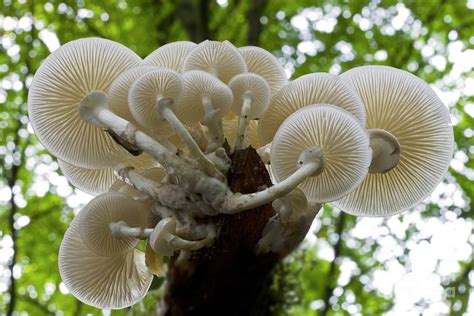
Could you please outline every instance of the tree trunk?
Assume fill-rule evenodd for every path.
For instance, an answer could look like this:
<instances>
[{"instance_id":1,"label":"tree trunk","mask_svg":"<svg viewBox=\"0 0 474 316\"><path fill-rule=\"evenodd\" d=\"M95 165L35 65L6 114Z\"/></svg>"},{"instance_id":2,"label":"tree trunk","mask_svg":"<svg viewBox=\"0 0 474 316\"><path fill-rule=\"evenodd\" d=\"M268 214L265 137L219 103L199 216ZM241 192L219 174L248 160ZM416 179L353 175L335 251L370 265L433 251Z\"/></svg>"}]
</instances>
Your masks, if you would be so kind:
<instances>
[{"instance_id":1,"label":"tree trunk","mask_svg":"<svg viewBox=\"0 0 474 316\"><path fill-rule=\"evenodd\" d=\"M179 265L175 256L170 261L162 308L166 310L165 315L263 315L268 314L268 305L263 298L271 285L271 271L278 261L277 257L273 255L256 256L254 250L257 243L268 220L274 213L270 203L258 208L232 215L220 215L214 218L215 223L219 231L219 237L212 247L194 252L188 262ZM232 192L251 193L271 185L270 177L261 159L253 148L236 151L231 157L232 167L228 174L228 182Z\"/></svg>"}]
</instances>

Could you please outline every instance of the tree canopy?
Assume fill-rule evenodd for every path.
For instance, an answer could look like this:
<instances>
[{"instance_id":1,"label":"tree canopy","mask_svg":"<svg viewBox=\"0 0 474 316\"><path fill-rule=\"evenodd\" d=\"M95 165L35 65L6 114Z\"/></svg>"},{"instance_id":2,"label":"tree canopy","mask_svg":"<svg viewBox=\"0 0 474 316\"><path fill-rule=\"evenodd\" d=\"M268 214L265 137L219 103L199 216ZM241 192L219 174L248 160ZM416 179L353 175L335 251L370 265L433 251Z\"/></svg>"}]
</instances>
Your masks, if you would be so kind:
<instances>
[{"instance_id":1,"label":"tree canopy","mask_svg":"<svg viewBox=\"0 0 474 316\"><path fill-rule=\"evenodd\" d=\"M368 315L412 313L466 315L474 312L473 233L474 191L474 68L474 1L454 0L357 1L209 0L125 0L103 1L67 0L63 1L3 0L0 11L0 309L5 314L58 315L112 314L117 315L149 315L155 312L162 280L156 281L144 301L127 310L100 311L81 303L68 293L58 274L57 256L62 237L73 216L91 197L71 187L61 173L56 162L36 139L27 116L27 96L32 77L44 58L61 44L83 37L103 37L122 43L144 57L158 47L172 41L185 40L199 42L205 39L229 40L237 46L258 45L274 53L292 79L313 72L341 73L353 67L370 64L387 65L410 71L430 84L450 110L455 133L456 147L449 174L428 199L414 209L386 219L355 218L327 205L315 221L305 243L276 269L270 298L276 315L338 315L355 314Z\"/></svg>"}]
</instances>

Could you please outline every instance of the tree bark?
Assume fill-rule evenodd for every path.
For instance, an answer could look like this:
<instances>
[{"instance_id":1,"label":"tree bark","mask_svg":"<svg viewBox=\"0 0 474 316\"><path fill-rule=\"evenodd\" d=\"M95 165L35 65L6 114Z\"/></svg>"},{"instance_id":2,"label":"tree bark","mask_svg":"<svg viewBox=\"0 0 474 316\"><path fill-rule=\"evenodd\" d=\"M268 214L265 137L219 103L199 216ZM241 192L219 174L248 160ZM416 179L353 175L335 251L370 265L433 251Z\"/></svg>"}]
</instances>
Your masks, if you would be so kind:
<instances>
[{"instance_id":1,"label":"tree bark","mask_svg":"<svg viewBox=\"0 0 474 316\"><path fill-rule=\"evenodd\" d=\"M270 203L258 208L231 215L220 215L213 219L219 230L219 236L212 247L195 252L186 264L177 264L177 258L173 257L170 262L162 308L166 311L165 315L263 315L268 314L268 306L259 299L267 292L271 282L271 271L278 261L277 257L273 255L256 256L254 252L255 246L260 238L264 227L268 220L274 213ZM256 152L252 147L235 152L231 157L233 166L228 174L228 182L233 192L252 193L272 184L265 166Z\"/></svg>"}]
</instances>

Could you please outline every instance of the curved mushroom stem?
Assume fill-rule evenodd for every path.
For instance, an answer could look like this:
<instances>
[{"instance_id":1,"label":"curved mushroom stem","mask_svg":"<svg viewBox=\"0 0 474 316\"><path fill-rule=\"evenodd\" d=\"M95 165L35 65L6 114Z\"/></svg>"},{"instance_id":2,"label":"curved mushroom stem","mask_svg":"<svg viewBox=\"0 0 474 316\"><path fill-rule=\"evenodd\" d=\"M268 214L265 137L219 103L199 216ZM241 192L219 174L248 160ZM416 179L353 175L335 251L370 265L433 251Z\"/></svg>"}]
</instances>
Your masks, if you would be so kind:
<instances>
[{"instance_id":1,"label":"curved mushroom stem","mask_svg":"<svg viewBox=\"0 0 474 316\"><path fill-rule=\"evenodd\" d=\"M153 229L149 228L129 227L127 223L122 221L117 221L119 222L114 222L109 224L109 227L112 233L113 237L118 239L128 237L135 237L141 239L148 239L153 231Z\"/></svg>"},{"instance_id":2,"label":"curved mushroom stem","mask_svg":"<svg viewBox=\"0 0 474 316\"><path fill-rule=\"evenodd\" d=\"M220 114L220 110L215 110L209 97L203 96L202 100L202 104L205 114L202 120L202 124L208 128L208 143L206 153L210 153L222 145L224 141L224 137L222 123L222 118Z\"/></svg>"},{"instance_id":3,"label":"curved mushroom stem","mask_svg":"<svg viewBox=\"0 0 474 316\"><path fill-rule=\"evenodd\" d=\"M171 109L171 105L173 104L173 100L169 98L159 98L157 102L157 110L172 126L175 131L180 137L190 150L191 154L198 162L205 172L214 177L222 181L225 181L225 177L216 167L204 154L201 150L198 145L189 132L186 128Z\"/></svg>"},{"instance_id":4,"label":"curved mushroom stem","mask_svg":"<svg viewBox=\"0 0 474 316\"><path fill-rule=\"evenodd\" d=\"M172 152L149 136L136 128L129 122L111 112L108 108L107 95L101 91L93 91L82 100L79 108L79 112L83 120L98 127L111 129L115 134L141 149L152 156L162 165L167 169L168 175L175 177L179 180L179 185L187 192L200 194L205 202L217 212L224 201L225 197L229 191L228 187L225 183L207 175L202 171L192 167L183 159L177 156Z\"/></svg>"},{"instance_id":5,"label":"curved mushroom stem","mask_svg":"<svg viewBox=\"0 0 474 316\"><path fill-rule=\"evenodd\" d=\"M177 250L187 250L191 251L200 249L206 247L210 246L212 244L213 240L212 238L208 238L197 241L192 241L186 240L176 235L169 233L165 233L163 237L164 239L168 244L170 246L176 249Z\"/></svg>"},{"instance_id":6,"label":"curved mushroom stem","mask_svg":"<svg viewBox=\"0 0 474 316\"><path fill-rule=\"evenodd\" d=\"M248 128L250 120L249 116L251 108L252 102L252 97L250 93L246 93L244 96L244 100L239 119L238 124L238 130L234 150L244 149L247 145L247 140Z\"/></svg>"},{"instance_id":7,"label":"curved mushroom stem","mask_svg":"<svg viewBox=\"0 0 474 316\"><path fill-rule=\"evenodd\" d=\"M324 160L322 151L317 147L312 147L305 150L300 156L297 162L297 166L298 170L284 180L271 187L259 192L247 194L244 195L231 193L227 196L220 213L231 214L251 209L263 205L287 194L294 189L308 177L315 176L321 173L324 168Z\"/></svg>"}]
</instances>

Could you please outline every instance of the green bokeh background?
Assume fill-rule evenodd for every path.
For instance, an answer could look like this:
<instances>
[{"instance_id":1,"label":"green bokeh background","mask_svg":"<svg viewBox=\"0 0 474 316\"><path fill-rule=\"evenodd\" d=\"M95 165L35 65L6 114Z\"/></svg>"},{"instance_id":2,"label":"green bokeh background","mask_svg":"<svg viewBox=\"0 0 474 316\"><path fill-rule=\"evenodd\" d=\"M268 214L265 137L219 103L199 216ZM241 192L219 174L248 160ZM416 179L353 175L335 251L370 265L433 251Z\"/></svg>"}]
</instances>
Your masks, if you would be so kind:
<instances>
[{"instance_id":1,"label":"green bokeh background","mask_svg":"<svg viewBox=\"0 0 474 316\"><path fill-rule=\"evenodd\" d=\"M216 1L162 0L78 1L0 0L0 314L7 314L13 296L15 315L99 315L103 313L117 315L154 315L162 280L157 280L143 302L129 309L118 311L101 311L83 304L65 292L57 270L57 253L63 235L75 212L80 208L84 195L68 186L55 161L35 138L27 119L27 88L36 69L48 54L56 36L60 43L89 36L108 38L126 45L143 57L162 45L174 41L211 39L232 41L236 46L259 45L275 54L293 78L312 72L329 72L337 74L356 66L371 64L382 64L408 70L432 85L443 98L452 115L456 141L455 157L450 172L430 201L391 219L370 221L353 217L326 206L315 222L312 233L302 247L277 268L271 295L275 315L401 315L398 308L406 302L409 315L474 314L473 286L474 282L472 251L473 242L474 172L474 0L354 1L222 0ZM396 283L386 291L379 285L383 272L390 274L394 265L413 275L415 263L412 253L417 246L432 245L434 233L429 225L467 231L462 246L462 255L441 259L434 255L435 265L429 276L436 277L437 284L433 291L442 291L437 300L430 296L408 303L397 291ZM368 223L373 231L362 237L356 233ZM442 269L445 260L455 267L447 272ZM402 233L394 231L397 223L403 226ZM388 256L381 255L385 251L394 252Z\"/></svg>"}]
</instances>

